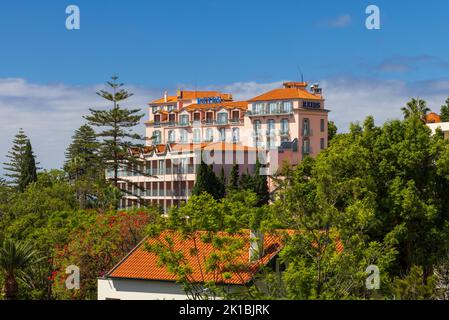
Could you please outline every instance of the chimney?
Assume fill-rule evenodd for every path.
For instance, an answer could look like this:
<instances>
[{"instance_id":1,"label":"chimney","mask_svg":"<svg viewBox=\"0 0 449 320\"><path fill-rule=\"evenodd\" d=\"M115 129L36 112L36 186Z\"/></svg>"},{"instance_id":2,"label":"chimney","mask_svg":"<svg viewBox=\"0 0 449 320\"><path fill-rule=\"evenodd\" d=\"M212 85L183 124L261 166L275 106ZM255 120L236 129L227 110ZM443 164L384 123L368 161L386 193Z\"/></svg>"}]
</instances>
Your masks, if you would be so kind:
<instances>
[{"instance_id":1,"label":"chimney","mask_svg":"<svg viewBox=\"0 0 449 320\"><path fill-rule=\"evenodd\" d=\"M250 230L250 239L249 258L249 262L254 262L259 260L263 257L264 253L263 242L264 244L264 235L262 232L254 230Z\"/></svg>"},{"instance_id":2,"label":"chimney","mask_svg":"<svg viewBox=\"0 0 449 320\"><path fill-rule=\"evenodd\" d=\"M167 103L168 101L168 93L166 90L164 93L164 102Z\"/></svg>"}]
</instances>

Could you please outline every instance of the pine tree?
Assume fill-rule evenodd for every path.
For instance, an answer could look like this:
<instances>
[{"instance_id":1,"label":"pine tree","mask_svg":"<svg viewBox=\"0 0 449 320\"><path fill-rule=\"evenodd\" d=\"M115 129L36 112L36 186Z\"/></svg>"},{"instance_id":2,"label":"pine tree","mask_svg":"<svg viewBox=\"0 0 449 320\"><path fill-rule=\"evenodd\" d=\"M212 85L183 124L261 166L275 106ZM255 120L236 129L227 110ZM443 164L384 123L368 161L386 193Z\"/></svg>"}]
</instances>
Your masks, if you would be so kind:
<instances>
[{"instance_id":1,"label":"pine tree","mask_svg":"<svg viewBox=\"0 0 449 320\"><path fill-rule=\"evenodd\" d=\"M226 194L226 181L224 167L222 166L220 173L220 175L217 180L217 194L219 198L220 199L224 198Z\"/></svg>"},{"instance_id":2,"label":"pine tree","mask_svg":"<svg viewBox=\"0 0 449 320\"><path fill-rule=\"evenodd\" d=\"M232 168L228 179L227 188L228 192L231 191L237 190L239 187L239 165L235 163L234 164Z\"/></svg>"},{"instance_id":3,"label":"pine tree","mask_svg":"<svg viewBox=\"0 0 449 320\"><path fill-rule=\"evenodd\" d=\"M102 176L102 167L100 163L100 159L98 154L99 150L99 144L94 130L89 125L85 124L76 130L72 138L72 142L66 152L66 160L64 168L70 179L74 184L77 191L77 197L80 203L80 208L85 208L88 198L94 198L93 191L94 193L95 184Z\"/></svg>"},{"instance_id":4,"label":"pine tree","mask_svg":"<svg viewBox=\"0 0 449 320\"><path fill-rule=\"evenodd\" d=\"M267 177L266 175L262 175L261 172L262 166L259 160L260 159L257 159L255 169L253 180L254 182L254 187L253 191L257 194L258 198L258 206L261 206L269 203L270 197L270 196Z\"/></svg>"},{"instance_id":5,"label":"pine tree","mask_svg":"<svg viewBox=\"0 0 449 320\"><path fill-rule=\"evenodd\" d=\"M199 166L197 171L195 184L192 191L192 195L200 195L204 192L206 192L214 197L214 199L218 200L224 197L224 186L220 179L216 176L213 170L213 167L208 165L202 161L202 162Z\"/></svg>"},{"instance_id":6,"label":"pine tree","mask_svg":"<svg viewBox=\"0 0 449 320\"><path fill-rule=\"evenodd\" d=\"M18 187L22 166L23 158L28 138L21 128L18 133L15 137L13 141L13 145L11 149L8 153L6 157L9 158L9 162L4 164L4 170L10 173L4 174L8 178L8 182L11 186Z\"/></svg>"},{"instance_id":7,"label":"pine tree","mask_svg":"<svg viewBox=\"0 0 449 320\"><path fill-rule=\"evenodd\" d=\"M102 90L96 93L104 99L113 103L112 109L106 110L101 110L89 109L91 114L85 118L91 126L105 128L96 134L103 139L100 142L100 154L104 167L113 173L110 179L116 188L120 182L134 183L119 176L119 169L125 167L127 171L136 172L142 175L146 175L145 172L139 171L138 166L137 159L129 153L129 149L133 147L142 147L142 144L136 142L145 138L141 135L133 132L132 128L139 124L144 114L140 114L141 109L132 109L122 108L119 103L130 98L133 94L123 88L124 84L117 82L118 76L114 76L107 83L113 92ZM125 189L121 191L129 193ZM138 184L134 184L138 187Z\"/></svg>"},{"instance_id":8,"label":"pine tree","mask_svg":"<svg viewBox=\"0 0 449 320\"><path fill-rule=\"evenodd\" d=\"M20 176L18 182L18 188L19 192L24 192L29 184L37 181L37 172L35 159L30 141L28 139L25 148L21 165L21 169Z\"/></svg>"}]
</instances>

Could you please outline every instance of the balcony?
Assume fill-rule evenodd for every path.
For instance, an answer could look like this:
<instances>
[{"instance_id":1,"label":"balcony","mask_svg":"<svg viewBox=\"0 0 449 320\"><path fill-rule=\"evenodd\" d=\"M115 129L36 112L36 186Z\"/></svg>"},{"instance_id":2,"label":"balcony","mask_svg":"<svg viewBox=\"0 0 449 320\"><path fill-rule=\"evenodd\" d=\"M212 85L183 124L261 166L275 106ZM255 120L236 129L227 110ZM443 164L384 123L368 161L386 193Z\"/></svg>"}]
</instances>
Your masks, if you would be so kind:
<instances>
[{"instance_id":1,"label":"balcony","mask_svg":"<svg viewBox=\"0 0 449 320\"><path fill-rule=\"evenodd\" d=\"M219 119L216 121L216 125L221 126L230 124L229 123L229 122L227 118L225 119Z\"/></svg>"},{"instance_id":2,"label":"balcony","mask_svg":"<svg viewBox=\"0 0 449 320\"><path fill-rule=\"evenodd\" d=\"M256 111L252 110L253 111L247 111L246 114L247 115L250 117L261 116L277 116L286 115L290 116L293 115L293 110L289 109L285 110L283 109L279 109L281 110L260 110Z\"/></svg>"},{"instance_id":3,"label":"balcony","mask_svg":"<svg viewBox=\"0 0 449 320\"><path fill-rule=\"evenodd\" d=\"M285 137L290 136L290 130L288 129L281 129L280 131L279 129L279 134L281 137Z\"/></svg>"},{"instance_id":4,"label":"balcony","mask_svg":"<svg viewBox=\"0 0 449 320\"><path fill-rule=\"evenodd\" d=\"M213 125L215 124L215 120L213 119L205 119L207 120L203 120L203 124L207 126L208 125Z\"/></svg>"},{"instance_id":5,"label":"balcony","mask_svg":"<svg viewBox=\"0 0 449 320\"><path fill-rule=\"evenodd\" d=\"M190 122L188 121L181 121L179 122L178 123L178 127L186 127L190 126Z\"/></svg>"},{"instance_id":6,"label":"balcony","mask_svg":"<svg viewBox=\"0 0 449 320\"><path fill-rule=\"evenodd\" d=\"M303 129L302 131L302 135L305 137L309 137L313 135L313 133L312 129L308 128L310 129Z\"/></svg>"},{"instance_id":7,"label":"balcony","mask_svg":"<svg viewBox=\"0 0 449 320\"><path fill-rule=\"evenodd\" d=\"M304 146L303 145L302 150L303 155L310 155L312 152L310 146Z\"/></svg>"}]
</instances>

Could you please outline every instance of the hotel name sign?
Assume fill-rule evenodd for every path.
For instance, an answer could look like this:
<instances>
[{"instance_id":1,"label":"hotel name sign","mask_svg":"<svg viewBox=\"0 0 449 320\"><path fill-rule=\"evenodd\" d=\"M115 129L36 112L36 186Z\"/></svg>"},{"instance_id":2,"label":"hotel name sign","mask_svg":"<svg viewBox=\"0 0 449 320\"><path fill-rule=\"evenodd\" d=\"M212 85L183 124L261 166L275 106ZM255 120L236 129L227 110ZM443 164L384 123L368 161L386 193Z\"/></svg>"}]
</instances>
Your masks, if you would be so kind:
<instances>
[{"instance_id":1,"label":"hotel name sign","mask_svg":"<svg viewBox=\"0 0 449 320\"><path fill-rule=\"evenodd\" d=\"M320 102L308 101L303 101L303 108L310 109L319 109L321 108L321 104Z\"/></svg>"},{"instance_id":2,"label":"hotel name sign","mask_svg":"<svg viewBox=\"0 0 449 320\"><path fill-rule=\"evenodd\" d=\"M212 104L221 103L222 101L221 97L208 97L204 98L198 98L197 100L197 104Z\"/></svg>"}]
</instances>

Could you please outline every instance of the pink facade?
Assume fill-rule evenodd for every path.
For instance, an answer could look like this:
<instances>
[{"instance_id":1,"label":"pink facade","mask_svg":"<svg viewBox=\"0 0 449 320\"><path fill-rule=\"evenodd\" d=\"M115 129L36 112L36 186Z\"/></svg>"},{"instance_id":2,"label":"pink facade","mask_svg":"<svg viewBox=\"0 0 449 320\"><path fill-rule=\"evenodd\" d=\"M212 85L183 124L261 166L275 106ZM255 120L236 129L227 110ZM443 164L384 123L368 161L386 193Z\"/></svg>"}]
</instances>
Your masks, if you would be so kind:
<instances>
[{"instance_id":1,"label":"pink facade","mask_svg":"<svg viewBox=\"0 0 449 320\"><path fill-rule=\"evenodd\" d=\"M327 147L328 111L324 107L324 100L318 85L314 85L308 90L307 83L288 82L281 88L275 89L246 101L232 101L232 95L213 91L178 91L176 96L167 96L149 103L149 118L146 124L147 148L141 152L142 165L152 173L152 177L127 176L126 179L143 185L136 195L161 206L165 209L173 205L177 205L188 198L195 181L195 165L200 162L201 152L203 159L210 158L217 173L223 168L226 175L236 161L240 167L240 173L249 172L253 169L256 157L260 155L272 174L283 162L295 166L306 156L315 156L323 149ZM134 190L129 190L130 194L123 199L122 207L132 206ZM180 175L179 166L184 166ZM134 188L123 184L123 188Z\"/></svg>"}]
</instances>

